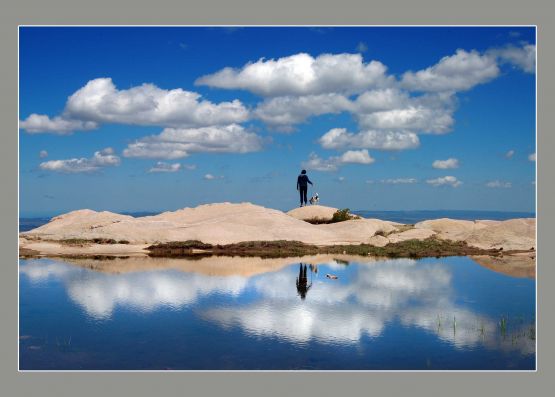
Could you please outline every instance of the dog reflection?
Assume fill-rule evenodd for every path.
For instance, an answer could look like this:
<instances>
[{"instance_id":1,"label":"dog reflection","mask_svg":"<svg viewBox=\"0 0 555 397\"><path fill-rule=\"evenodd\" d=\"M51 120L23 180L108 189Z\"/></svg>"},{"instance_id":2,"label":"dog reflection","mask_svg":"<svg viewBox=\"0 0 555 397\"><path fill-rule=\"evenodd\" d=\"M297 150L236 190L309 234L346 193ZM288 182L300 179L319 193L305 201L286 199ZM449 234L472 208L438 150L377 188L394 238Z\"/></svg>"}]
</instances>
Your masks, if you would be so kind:
<instances>
[{"instance_id":1,"label":"dog reflection","mask_svg":"<svg viewBox=\"0 0 555 397\"><path fill-rule=\"evenodd\" d=\"M300 263L299 272L299 274L296 280L296 283L297 291L300 296L302 300L304 300L308 291L311 287L313 283L308 283L307 272L307 266Z\"/></svg>"}]
</instances>

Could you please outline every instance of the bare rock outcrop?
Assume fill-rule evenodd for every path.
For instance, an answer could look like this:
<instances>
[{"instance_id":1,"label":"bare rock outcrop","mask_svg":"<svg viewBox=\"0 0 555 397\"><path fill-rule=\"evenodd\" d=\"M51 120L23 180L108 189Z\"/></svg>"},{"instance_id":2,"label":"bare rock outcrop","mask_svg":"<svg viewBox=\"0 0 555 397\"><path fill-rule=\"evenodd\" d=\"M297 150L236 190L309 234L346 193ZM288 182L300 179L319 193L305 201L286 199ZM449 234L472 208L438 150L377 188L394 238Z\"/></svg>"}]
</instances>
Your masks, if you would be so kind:
<instances>
[{"instance_id":1,"label":"bare rock outcrop","mask_svg":"<svg viewBox=\"0 0 555 397\"><path fill-rule=\"evenodd\" d=\"M336 208L318 205L310 205L293 209L287 212L287 216L288 215L297 219L304 220L316 220L329 221L332 219L333 215L338 209Z\"/></svg>"},{"instance_id":2,"label":"bare rock outcrop","mask_svg":"<svg viewBox=\"0 0 555 397\"><path fill-rule=\"evenodd\" d=\"M471 246L484 249L525 250L535 249L535 219L516 219L505 221L473 221L446 219L429 220L417 223L414 227L377 219L360 218L329 224L312 224L301 220L317 217L331 217L337 209L323 206L311 206L295 209L287 213L249 203L216 203L138 218L105 211L79 210L55 217L49 223L20 235L20 248L37 251L49 255L86 253L91 254L142 253L149 244L176 241L198 240L204 243L216 245L230 244L248 241L274 241L279 240L298 241L321 246L343 244L368 244L379 246L415 239L422 240L432 237L457 241L464 241ZM90 243L95 239L104 241L98 244Z\"/></svg>"},{"instance_id":3,"label":"bare rock outcrop","mask_svg":"<svg viewBox=\"0 0 555 397\"><path fill-rule=\"evenodd\" d=\"M487 249L524 250L536 249L536 240L535 236L536 222L535 218L530 218L514 219L503 221L477 220L478 221L456 220L444 218L443 219L429 220L415 224L415 228L420 229L432 230L437 233L438 238L456 241L465 241L470 245L479 248Z\"/></svg>"},{"instance_id":4,"label":"bare rock outcrop","mask_svg":"<svg viewBox=\"0 0 555 397\"><path fill-rule=\"evenodd\" d=\"M158 215L138 218L106 212L99 212L88 210L75 211L52 219L48 224L21 234L22 237L52 240L83 239L83 240L104 239L124 240L134 244L143 244L159 242L197 240L211 244L229 244L247 241L297 240L308 244L325 245L344 243L351 244L367 243L377 230L394 230L393 226L384 221L360 219L328 225L313 225L288 215L281 211L247 203L218 203L203 205L193 208L186 208L172 212L166 212Z\"/></svg>"}]
</instances>

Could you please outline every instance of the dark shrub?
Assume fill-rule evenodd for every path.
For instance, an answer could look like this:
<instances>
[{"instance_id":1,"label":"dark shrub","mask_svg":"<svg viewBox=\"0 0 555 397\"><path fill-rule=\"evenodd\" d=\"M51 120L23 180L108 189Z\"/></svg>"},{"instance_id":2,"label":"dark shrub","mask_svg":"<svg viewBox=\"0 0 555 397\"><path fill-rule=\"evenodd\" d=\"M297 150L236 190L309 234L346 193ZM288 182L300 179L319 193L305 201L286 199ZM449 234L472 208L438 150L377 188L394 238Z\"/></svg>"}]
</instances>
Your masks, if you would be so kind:
<instances>
[{"instance_id":1,"label":"dark shrub","mask_svg":"<svg viewBox=\"0 0 555 397\"><path fill-rule=\"evenodd\" d=\"M350 214L350 209L346 208L344 209L338 210L334 213L332 217L331 222L332 223L340 222L350 220L354 218L354 216Z\"/></svg>"}]
</instances>

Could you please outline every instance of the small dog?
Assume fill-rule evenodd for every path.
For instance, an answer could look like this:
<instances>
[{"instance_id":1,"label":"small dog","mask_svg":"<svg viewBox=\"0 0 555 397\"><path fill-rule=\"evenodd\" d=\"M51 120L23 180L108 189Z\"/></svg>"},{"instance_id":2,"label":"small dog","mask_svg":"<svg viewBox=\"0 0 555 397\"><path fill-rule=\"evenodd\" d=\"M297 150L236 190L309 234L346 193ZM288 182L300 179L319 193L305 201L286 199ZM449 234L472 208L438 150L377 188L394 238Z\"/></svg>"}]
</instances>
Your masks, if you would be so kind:
<instances>
[{"instance_id":1,"label":"small dog","mask_svg":"<svg viewBox=\"0 0 555 397\"><path fill-rule=\"evenodd\" d=\"M309 201L311 205L318 204L319 202L319 196L317 192L316 194L311 197Z\"/></svg>"}]
</instances>

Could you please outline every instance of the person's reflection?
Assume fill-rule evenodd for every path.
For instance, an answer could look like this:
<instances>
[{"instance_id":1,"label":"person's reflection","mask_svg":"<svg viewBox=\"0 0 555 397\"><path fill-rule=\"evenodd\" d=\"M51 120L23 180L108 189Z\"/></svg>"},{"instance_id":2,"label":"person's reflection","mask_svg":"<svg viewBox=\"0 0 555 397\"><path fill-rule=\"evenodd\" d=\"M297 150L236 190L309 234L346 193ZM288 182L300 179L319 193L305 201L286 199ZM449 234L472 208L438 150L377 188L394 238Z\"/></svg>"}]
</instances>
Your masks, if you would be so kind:
<instances>
[{"instance_id":1,"label":"person's reflection","mask_svg":"<svg viewBox=\"0 0 555 397\"><path fill-rule=\"evenodd\" d=\"M307 266L300 263L299 272L296 282L297 291L300 296L302 300L304 300L308 291L311 287L313 283L308 283L307 272Z\"/></svg>"}]
</instances>

